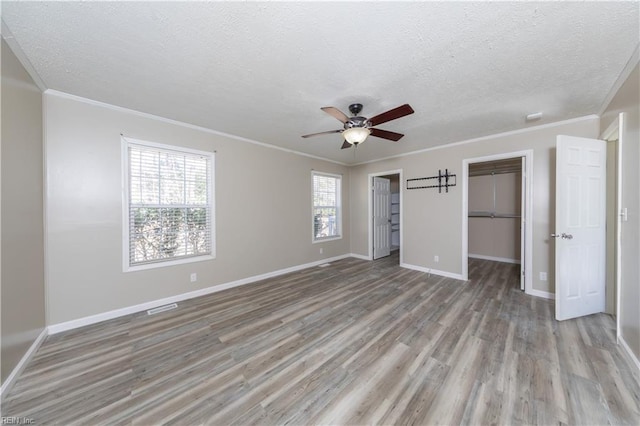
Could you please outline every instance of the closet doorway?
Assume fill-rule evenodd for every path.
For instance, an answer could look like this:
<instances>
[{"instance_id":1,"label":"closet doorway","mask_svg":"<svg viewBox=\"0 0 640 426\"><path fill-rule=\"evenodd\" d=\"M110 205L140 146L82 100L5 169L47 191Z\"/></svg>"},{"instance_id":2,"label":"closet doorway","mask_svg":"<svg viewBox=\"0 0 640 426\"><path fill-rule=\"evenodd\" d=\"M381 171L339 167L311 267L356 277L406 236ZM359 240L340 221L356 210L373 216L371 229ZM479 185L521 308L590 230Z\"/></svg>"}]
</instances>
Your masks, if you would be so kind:
<instances>
[{"instance_id":1,"label":"closet doorway","mask_svg":"<svg viewBox=\"0 0 640 426\"><path fill-rule=\"evenodd\" d=\"M401 248L402 244L401 227L402 196L401 192L402 170L396 170L368 175L370 188L369 195L369 258L374 260L390 256L397 259L398 263L402 263L402 255Z\"/></svg>"},{"instance_id":2,"label":"closet doorway","mask_svg":"<svg viewBox=\"0 0 640 426\"><path fill-rule=\"evenodd\" d=\"M521 225L522 195L522 157L475 163L469 165L468 189L468 258L482 259L492 261L516 264L522 264L522 230ZM524 281L521 279L521 289L524 289Z\"/></svg>"},{"instance_id":3,"label":"closet doorway","mask_svg":"<svg viewBox=\"0 0 640 426\"><path fill-rule=\"evenodd\" d=\"M511 263L520 265L520 288L531 295L531 243L532 227L527 218L531 216L530 173L531 151L520 152L465 160L463 170L463 277L468 280L468 260L472 258Z\"/></svg>"}]
</instances>

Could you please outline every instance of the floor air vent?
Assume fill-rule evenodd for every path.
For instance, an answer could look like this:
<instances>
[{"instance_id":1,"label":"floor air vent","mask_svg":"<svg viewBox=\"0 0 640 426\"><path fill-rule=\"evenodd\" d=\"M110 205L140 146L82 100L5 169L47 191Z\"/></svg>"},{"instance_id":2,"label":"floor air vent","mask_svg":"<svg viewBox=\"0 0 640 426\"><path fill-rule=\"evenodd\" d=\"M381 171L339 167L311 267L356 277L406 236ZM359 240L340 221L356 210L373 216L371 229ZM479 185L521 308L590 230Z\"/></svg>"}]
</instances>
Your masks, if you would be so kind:
<instances>
[{"instance_id":1,"label":"floor air vent","mask_svg":"<svg viewBox=\"0 0 640 426\"><path fill-rule=\"evenodd\" d=\"M172 304L162 306L148 310L147 309L147 314L149 315L153 315L159 313L171 310L177 308L177 304L176 303L172 303Z\"/></svg>"}]
</instances>

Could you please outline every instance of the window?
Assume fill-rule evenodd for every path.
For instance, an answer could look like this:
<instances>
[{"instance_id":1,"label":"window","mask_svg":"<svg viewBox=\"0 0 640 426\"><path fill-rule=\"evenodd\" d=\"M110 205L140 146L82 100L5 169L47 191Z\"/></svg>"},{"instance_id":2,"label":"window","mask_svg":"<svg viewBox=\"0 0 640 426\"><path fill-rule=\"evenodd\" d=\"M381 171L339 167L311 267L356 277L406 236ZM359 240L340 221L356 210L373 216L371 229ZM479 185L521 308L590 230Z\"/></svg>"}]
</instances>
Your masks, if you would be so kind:
<instances>
[{"instance_id":1,"label":"window","mask_svg":"<svg viewBox=\"0 0 640 426\"><path fill-rule=\"evenodd\" d=\"M322 241L341 238L341 176L314 172L312 173L313 219L313 242L317 242Z\"/></svg>"},{"instance_id":2,"label":"window","mask_svg":"<svg viewBox=\"0 0 640 426\"><path fill-rule=\"evenodd\" d=\"M124 232L125 238L125 271L214 258L213 165L214 153L182 148L123 138L124 157L126 161L125 174Z\"/></svg>"}]
</instances>

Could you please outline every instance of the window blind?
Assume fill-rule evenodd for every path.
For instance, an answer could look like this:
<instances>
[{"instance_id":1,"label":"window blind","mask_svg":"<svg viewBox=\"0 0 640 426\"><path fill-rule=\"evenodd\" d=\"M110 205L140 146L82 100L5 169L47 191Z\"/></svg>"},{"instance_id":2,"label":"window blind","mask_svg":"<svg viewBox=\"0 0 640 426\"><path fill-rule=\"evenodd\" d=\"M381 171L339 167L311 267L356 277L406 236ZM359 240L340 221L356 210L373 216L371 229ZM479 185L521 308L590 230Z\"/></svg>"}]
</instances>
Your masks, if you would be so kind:
<instances>
[{"instance_id":1,"label":"window blind","mask_svg":"<svg viewBox=\"0 0 640 426\"><path fill-rule=\"evenodd\" d=\"M128 149L129 172L128 176L129 214L129 262L131 266L189 257L208 255L212 253L212 213L210 195L211 170L212 166L210 156L129 143Z\"/></svg>"}]
</instances>

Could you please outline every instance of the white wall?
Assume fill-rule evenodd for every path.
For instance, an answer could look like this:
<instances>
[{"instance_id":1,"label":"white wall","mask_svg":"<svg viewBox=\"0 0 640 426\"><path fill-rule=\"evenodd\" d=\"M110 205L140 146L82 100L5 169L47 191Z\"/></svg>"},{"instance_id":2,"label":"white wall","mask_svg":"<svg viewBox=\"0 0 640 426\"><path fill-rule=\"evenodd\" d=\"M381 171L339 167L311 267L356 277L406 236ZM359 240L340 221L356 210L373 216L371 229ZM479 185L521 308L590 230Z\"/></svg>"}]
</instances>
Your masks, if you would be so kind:
<instances>
[{"instance_id":1,"label":"white wall","mask_svg":"<svg viewBox=\"0 0 640 426\"><path fill-rule=\"evenodd\" d=\"M1 236L1 377L3 384L45 327L45 314L43 202L43 148L42 125L42 95L39 89L3 39L2 43L1 90L2 96L1 167L2 181Z\"/></svg>"},{"instance_id":2,"label":"white wall","mask_svg":"<svg viewBox=\"0 0 640 426\"><path fill-rule=\"evenodd\" d=\"M349 253L349 170L343 166L227 137L120 109L116 109L47 91L45 95L46 167L47 178L48 276L48 321L50 325L131 306L249 277ZM216 260L126 273L122 273L122 244L121 133L132 138L199 149L216 151ZM343 239L317 244L311 244L311 169L343 175ZM192 284L189 279L192 272L197 272L198 281Z\"/></svg>"},{"instance_id":3,"label":"white wall","mask_svg":"<svg viewBox=\"0 0 640 426\"><path fill-rule=\"evenodd\" d=\"M599 119L596 115L553 125L536 127L503 135L495 135L471 142L356 166L351 171L351 249L354 254L367 255L368 234L367 221L362 219L367 217L367 174L403 168L403 179L417 178L437 175L439 169L446 169L458 175L458 186L449 189L449 193L438 193L437 189L406 190L403 182L401 186L403 193L403 260L407 264L429 269L433 269L456 275L462 273L462 190L461 186L462 164L464 159L531 149L534 151L533 172L533 289L552 293L556 290L553 281L555 252L548 236L554 231L555 191L555 153L556 135L563 134L594 138L598 136ZM547 272L550 281L539 281L539 272ZM439 263L434 262L434 255L439 255Z\"/></svg>"}]
</instances>

